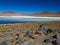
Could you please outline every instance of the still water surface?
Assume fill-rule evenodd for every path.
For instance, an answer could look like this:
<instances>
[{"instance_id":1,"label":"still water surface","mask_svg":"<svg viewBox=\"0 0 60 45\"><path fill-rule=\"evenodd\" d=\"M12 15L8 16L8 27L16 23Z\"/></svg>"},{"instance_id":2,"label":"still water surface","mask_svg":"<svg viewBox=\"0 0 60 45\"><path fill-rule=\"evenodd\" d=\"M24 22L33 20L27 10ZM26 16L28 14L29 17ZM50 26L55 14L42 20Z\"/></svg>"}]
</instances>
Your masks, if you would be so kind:
<instances>
[{"instance_id":1,"label":"still water surface","mask_svg":"<svg viewBox=\"0 0 60 45\"><path fill-rule=\"evenodd\" d=\"M39 18L35 17L24 17L14 16L16 17L12 16L0 16L0 24L6 24L15 23L19 23L32 22L38 22L51 21L60 21L60 18L57 18L53 17L55 18L49 17L37 17Z\"/></svg>"}]
</instances>

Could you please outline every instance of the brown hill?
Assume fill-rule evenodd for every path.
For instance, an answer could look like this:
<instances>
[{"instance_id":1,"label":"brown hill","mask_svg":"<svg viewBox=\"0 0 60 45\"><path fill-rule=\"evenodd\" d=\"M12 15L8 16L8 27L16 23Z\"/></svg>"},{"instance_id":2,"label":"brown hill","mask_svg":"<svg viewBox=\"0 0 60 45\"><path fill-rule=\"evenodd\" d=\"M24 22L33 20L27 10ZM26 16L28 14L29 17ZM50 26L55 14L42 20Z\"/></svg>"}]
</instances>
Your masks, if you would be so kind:
<instances>
[{"instance_id":1,"label":"brown hill","mask_svg":"<svg viewBox=\"0 0 60 45\"><path fill-rule=\"evenodd\" d=\"M17 14L15 12L11 11L8 11L4 12L1 13L5 14Z\"/></svg>"},{"instance_id":2,"label":"brown hill","mask_svg":"<svg viewBox=\"0 0 60 45\"><path fill-rule=\"evenodd\" d=\"M23 16L27 14L18 14L12 11L8 11L0 13L0 16Z\"/></svg>"},{"instance_id":3,"label":"brown hill","mask_svg":"<svg viewBox=\"0 0 60 45\"><path fill-rule=\"evenodd\" d=\"M54 13L50 13L52 12L45 11L45 12L33 14L33 16L37 16L46 17L60 17L60 12Z\"/></svg>"},{"instance_id":4,"label":"brown hill","mask_svg":"<svg viewBox=\"0 0 60 45\"><path fill-rule=\"evenodd\" d=\"M55 13L58 14L60 14L60 12Z\"/></svg>"},{"instance_id":5,"label":"brown hill","mask_svg":"<svg viewBox=\"0 0 60 45\"><path fill-rule=\"evenodd\" d=\"M52 13L48 11L45 11L40 14L52 14Z\"/></svg>"},{"instance_id":6,"label":"brown hill","mask_svg":"<svg viewBox=\"0 0 60 45\"><path fill-rule=\"evenodd\" d=\"M5 11L7 12L2 12L0 15L1 16L32 16L43 17L60 17L60 12L54 13L53 13L46 11L41 13L29 14L18 14L14 12L10 11Z\"/></svg>"}]
</instances>

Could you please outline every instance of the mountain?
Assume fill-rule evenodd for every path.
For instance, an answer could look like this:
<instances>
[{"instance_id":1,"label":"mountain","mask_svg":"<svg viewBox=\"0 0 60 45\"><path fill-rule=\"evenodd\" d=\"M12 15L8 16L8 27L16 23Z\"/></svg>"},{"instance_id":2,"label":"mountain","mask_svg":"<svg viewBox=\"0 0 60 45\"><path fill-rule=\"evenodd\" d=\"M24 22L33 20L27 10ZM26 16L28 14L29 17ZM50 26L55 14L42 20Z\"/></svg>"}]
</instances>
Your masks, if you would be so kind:
<instances>
[{"instance_id":1,"label":"mountain","mask_svg":"<svg viewBox=\"0 0 60 45\"><path fill-rule=\"evenodd\" d=\"M43 11L45 12L37 13L33 14L33 16L37 16L40 17L38 16L43 17L60 17L60 12L54 13L47 11Z\"/></svg>"},{"instance_id":2,"label":"mountain","mask_svg":"<svg viewBox=\"0 0 60 45\"><path fill-rule=\"evenodd\" d=\"M0 13L0 16L31 16L42 17L60 17L60 12L54 13L48 12L50 11L45 11L41 13L29 14L19 14L12 11L8 11Z\"/></svg>"},{"instance_id":3,"label":"mountain","mask_svg":"<svg viewBox=\"0 0 60 45\"><path fill-rule=\"evenodd\" d=\"M52 14L52 13L48 11L45 11L40 14Z\"/></svg>"},{"instance_id":4,"label":"mountain","mask_svg":"<svg viewBox=\"0 0 60 45\"><path fill-rule=\"evenodd\" d=\"M5 14L17 14L15 12L11 11L8 11L4 12L1 13Z\"/></svg>"},{"instance_id":5,"label":"mountain","mask_svg":"<svg viewBox=\"0 0 60 45\"><path fill-rule=\"evenodd\" d=\"M1 13L0 12L0 16L24 16L28 14L19 14L15 12L11 11L6 11Z\"/></svg>"},{"instance_id":6,"label":"mountain","mask_svg":"<svg viewBox=\"0 0 60 45\"><path fill-rule=\"evenodd\" d=\"M58 14L60 14L60 12L55 13Z\"/></svg>"}]
</instances>

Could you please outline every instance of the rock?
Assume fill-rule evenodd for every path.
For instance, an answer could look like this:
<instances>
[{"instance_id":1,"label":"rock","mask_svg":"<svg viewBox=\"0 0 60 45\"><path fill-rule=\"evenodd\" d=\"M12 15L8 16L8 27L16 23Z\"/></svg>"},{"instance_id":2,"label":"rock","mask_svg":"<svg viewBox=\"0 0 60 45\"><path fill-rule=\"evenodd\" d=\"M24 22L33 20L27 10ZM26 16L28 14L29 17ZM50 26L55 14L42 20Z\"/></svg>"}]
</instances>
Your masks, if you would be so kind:
<instances>
[{"instance_id":1,"label":"rock","mask_svg":"<svg viewBox=\"0 0 60 45\"><path fill-rule=\"evenodd\" d=\"M57 37L59 41L60 39L60 33L57 33Z\"/></svg>"},{"instance_id":2,"label":"rock","mask_svg":"<svg viewBox=\"0 0 60 45\"><path fill-rule=\"evenodd\" d=\"M57 35L55 34L56 35L52 36L53 38L57 39Z\"/></svg>"},{"instance_id":3,"label":"rock","mask_svg":"<svg viewBox=\"0 0 60 45\"><path fill-rule=\"evenodd\" d=\"M32 45L32 42L28 41L27 41L22 44L23 45Z\"/></svg>"},{"instance_id":4,"label":"rock","mask_svg":"<svg viewBox=\"0 0 60 45\"><path fill-rule=\"evenodd\" d=\"M19 37L19 34L16 34L17 37Z\"/></svg>"},{"instance_id":5,"label":"rock","mask_svg":"<svg viewBox=\"0 0 60 45\"><path fill-rule=\"evenodd\" d=\"M25 35L30 38L34 37L33 36L32 32L28 31L27 31Z\"/></svg>"},{"instance_id":6,"label":"rock","mask_svg":"<svg viewBox=\"0 0 60 45\"><path fill-rule=\"evenodd\" d=\"M50 39L46 39L42 42L49 43L50 41Z\"/></svg>"},{"instance_id":7,"label":"rock","mask_svg":"<svg viewBox=\"0 0 60 45\"><path fill-rule=\"evenodd\" d=\"M53 45L57 45L58 44L56 40L52 41L52 43Z\"/></svg>"},{"instance_id":8,"label":"rock","mask_svg":"<svg viewBox=\"0 0 60 45\"><path fill-rule=\"evenodd\" d=\"M8 45L6 41L2 41L4 42L0 43L0 45Z\"/></svg>"}]
</instances>

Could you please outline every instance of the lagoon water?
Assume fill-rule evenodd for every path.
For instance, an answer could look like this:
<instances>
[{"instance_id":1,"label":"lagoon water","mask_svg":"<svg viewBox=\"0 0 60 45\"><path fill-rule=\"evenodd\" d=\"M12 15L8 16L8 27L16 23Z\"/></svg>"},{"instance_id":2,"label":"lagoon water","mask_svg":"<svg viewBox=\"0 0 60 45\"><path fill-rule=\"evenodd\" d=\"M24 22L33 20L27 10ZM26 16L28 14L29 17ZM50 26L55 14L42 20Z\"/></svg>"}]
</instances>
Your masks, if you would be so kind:
<instances>
[{"instance_id":1,"label":"lagoon water","mask_svg":"<svg viewBox=\"0 0 60 45\"><path fill-rule=\"evenodd\" d=\"M60 21L60 18L55 17L51 18L53 17L23 17L19 16L21 17L17 16L0 16L0 24L10 24L15 23L19 23L32 22L38 22L51 21Z\"/></svg>"}]
</instances>

